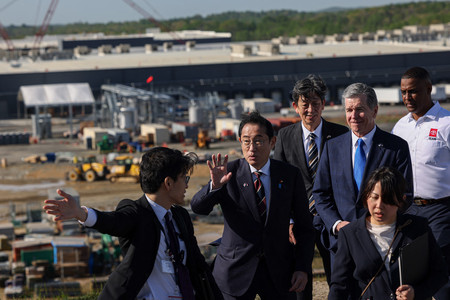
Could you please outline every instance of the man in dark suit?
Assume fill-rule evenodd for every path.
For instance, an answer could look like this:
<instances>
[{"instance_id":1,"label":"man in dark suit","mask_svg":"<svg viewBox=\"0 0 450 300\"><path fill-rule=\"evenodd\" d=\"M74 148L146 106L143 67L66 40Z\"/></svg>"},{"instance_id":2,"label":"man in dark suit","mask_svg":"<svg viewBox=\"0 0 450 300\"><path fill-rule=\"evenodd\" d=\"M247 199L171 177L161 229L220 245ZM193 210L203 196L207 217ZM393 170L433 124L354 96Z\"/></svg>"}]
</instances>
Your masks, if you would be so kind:
<instances>
[{"instance_id":1,"label":"man in dark suit","mask_svg":"<svg viewBox=\"0 0 450 300\"><path fill-rule=\"evenodd\" d=\"M320 76L312 75L308 76L297 82L294 87L292 93L292 105L300 117L302 121L279 130L275 147L274 158L286 162L299 168L301 172L305 186L309 202L309 209L313 217L313 223L316 230L316 244L322 258L327 281L329 283L331 270L329 253L321 241L321 232L323 232L324 226L323 222L317 213L315 207L314 199L312 196L312 189L319 159L325 143L328 140L344 133L348 132L348 128L341 125L329 122L320 117L325 106L325 97L327 88L324 82ZM308 274L309 278L307 286L303 292L301 299L312 299L312 274ZM328 234L324 238L328 239Z\"/></svg>"},{"instance_id":2,"label":"man in dark suit","mask_svg":"<svg viewBox=\"0 0 450 300\"><path fill-rule=\"evenodd\" d=\"M58 190L64 200L46 200L44 208L48 214L56 215L55 221L75 218L85 225L114 236L118 236L123 256L123 260L109 278L98 299L173 299L177 298L190 299L222 299L221 294L204 259L199 250L193 231L193 226L187 211L180 206L184 204L184 196L189 180L188 174L192 171L196 155L183 155L180 151L160 147L154 148L143 155L140 165L140 182L144 195L139 199L134 201L127 199L121 201L114 212L104 212L80 206L70 195Z\"/></svg>"},{"instance_id":3,"label":"man in dark suit","mask_svg":"<svg viewBox=\"0 0 450 300\"><path fill-rule=\"evenodd\" d=\"M406 180L407 184L406 194L409 206L412 201L413 191L412 172L410 155L407 143L402 139L378 128L375 124L375 120L378 109L377 99L374 89L362 83L356 83L347 87L342 96L345 102L346 119L351 131L328 141L325 145L319 164L313 189L313 196L316 202L316 209L324 222L328 234L330 238L328 247L331 251L332 271L333 269L333 255L337 248L337 238L339 230L344 226L364 215L368 211L364 208L360 194L360 188L373 170L383 166L391 166L400 171Z\"/></svg>"},{"instance_id":4,"label":"man in dark suit","mask_svg":"<svg viewBox=\"0 0 450 300\"><path fill-rule=\"evenodd\" d=\"M269 159L270 152L276 141L271 124L258 113L254 112L243 117L239 129L239 136L244 158L229 163L226 155L223 161L220 154L212 156L212 161L208 161L212 180L193 197L191 204L194 213L208 215L216 204L220 204L224 218L224 228L222 240L218 248L213 273L216 281L225 299L254 300L257 293L262 299L295 299L295 293L303 290L307 282L307 274L311 272L314 242L314 231L303 181L299 170L291 165L275 160ZM293 233L297 241L296 246L289 243L289 229L291 216L294 221Z\"/></svg>"}]
</instances>

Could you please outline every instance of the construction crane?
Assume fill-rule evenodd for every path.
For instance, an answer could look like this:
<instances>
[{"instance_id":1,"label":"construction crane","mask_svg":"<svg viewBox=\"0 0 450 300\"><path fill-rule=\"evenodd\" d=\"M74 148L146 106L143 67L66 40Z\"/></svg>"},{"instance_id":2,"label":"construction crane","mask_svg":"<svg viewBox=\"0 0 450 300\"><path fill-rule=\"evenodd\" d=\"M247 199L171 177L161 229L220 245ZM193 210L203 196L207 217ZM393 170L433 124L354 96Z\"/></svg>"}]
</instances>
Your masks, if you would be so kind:
<instances>
[{"instance_id":1,"label":"construction crane","mask_svg":"<svg viewBox=\"0 0 450 300\"><path fill-rule=\"evenodd\" d=\"M123 0L123 1L134 9L139 13L157 26L159 27L163 27L178 43L182 44L184 43L180 38L178 35L171 31L168 27L163 24L159 23L155 18L143 8L137 4L132 0Z\"/></svg>"},{"instance_id":2,"label":"construction crane","mask_svg":"<svg viewBox=\"0 0 450 300\"><path fill-rule=\"evenodd\" d=\"M6 30L0 22L0 34L7 45L7 49L10 50L14 50L15 48L6 31ZM13 0L1 7L0 8L0 12L4 10L18 0Z\"/></svg>"},{"instance_id":3,"label":"construction crane","mask_svg":"<svg viewBox=\"0 0 450 300\"><path fill-rule=\"evenodd\" d=\"M52 18L57 5L58 5L59 0L52 0L44 18L43 22L41 26L35 35L35 38L32 49L36 49L38 50L42 41L42 40L46 33L49 25Z\"/></svg>"},{"instance_id":4,"label":"construction crane","mask_svg":"<svg viewBox=\"0 0 450 300\"><path fill-rule=\"evenodd\" d=\"M9 37L9 36L6 31L2 24L0 22L0 33L7 46L7 49L10 50L14 50L14 46L12 42Z\"/></svg>"}]
</instances>

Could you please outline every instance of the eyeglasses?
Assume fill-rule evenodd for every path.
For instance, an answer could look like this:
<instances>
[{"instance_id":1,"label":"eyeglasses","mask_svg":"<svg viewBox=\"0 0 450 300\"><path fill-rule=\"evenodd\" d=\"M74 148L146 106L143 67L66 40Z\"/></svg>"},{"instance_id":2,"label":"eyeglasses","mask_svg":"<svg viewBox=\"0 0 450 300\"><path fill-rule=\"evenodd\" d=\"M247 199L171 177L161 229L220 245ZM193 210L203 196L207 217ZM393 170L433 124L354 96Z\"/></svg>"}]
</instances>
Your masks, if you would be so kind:
<instances>
[{"instance_id":1,"label":"eyeglasses","mask_svg":"<svg viewBox=\"0 0 450 300\"><path fill-rule=\"evenodd\" d=\"M187 185L188 184L190 180L190 176L186 176L185 179L185 184Z\"/></svg>"},{"instance_id":2,"label":"eyeglasses","mask_svg":"<svg viewBox=\"0 0 450 300\"><path fill-rule=\"evenodd\" d=\"M244 139L242 140L241 141L242 145L247 148L250 148L250 145L254 144L253 145L258 148L263 146L265 142L265 140L261 139L249 140L251 139Z\"/></svg>"}]
</instances>

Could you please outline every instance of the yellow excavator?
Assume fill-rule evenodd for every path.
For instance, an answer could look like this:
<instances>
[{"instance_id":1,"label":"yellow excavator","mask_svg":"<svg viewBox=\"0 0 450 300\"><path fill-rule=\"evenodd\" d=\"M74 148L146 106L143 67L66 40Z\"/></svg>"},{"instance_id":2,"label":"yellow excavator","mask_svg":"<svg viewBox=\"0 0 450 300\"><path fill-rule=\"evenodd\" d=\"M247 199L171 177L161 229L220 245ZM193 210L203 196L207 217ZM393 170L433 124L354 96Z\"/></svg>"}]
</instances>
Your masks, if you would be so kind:
<instances>
[{"instance_id":1,"label":"yellow excavator","mask_svg":"<svg viewBox=\"0 0 450 300\"><path fill-rule=\"evenodd\" d=\"M122 155L115 158L111 164L109 173L105 177L110 180L111 183L116 182L120 178L130 178L136 181L134 182L139 182L139 165L133 162L134 158L131 156L126 155Z\"/></svg>"},{"instance_id":2,"label":"yellow excavator","mask_svg":"<svg viewBox=\"0 0 450 300\"><path fill-rule=\"evenodd\" d=\"M92 182L99 179L104 179L109 172L108 167L104 164L96 162L96 158L93 154L80 161L76 158L74 158L75 167L67 173L67 177L69 181L85 180L88 182Z\"/></svg>"}]
</instances>

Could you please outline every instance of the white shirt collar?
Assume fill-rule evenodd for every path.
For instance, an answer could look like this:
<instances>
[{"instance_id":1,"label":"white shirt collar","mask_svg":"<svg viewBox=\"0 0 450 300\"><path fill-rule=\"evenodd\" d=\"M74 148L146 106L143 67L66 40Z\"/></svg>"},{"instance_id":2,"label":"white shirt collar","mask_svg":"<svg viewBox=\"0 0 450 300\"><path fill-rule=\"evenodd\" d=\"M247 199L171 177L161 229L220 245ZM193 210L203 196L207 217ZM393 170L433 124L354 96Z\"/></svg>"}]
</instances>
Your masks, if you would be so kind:
<instances>
[{"instance_id":1,"label":"white shirt collar","mask_svg":"<svg viewBox=\"0 0 450 300\"><path fill-rule=\"evenodd\" d=\"M312 131L316 136L319 140L321 138L322 126L323 124L322 117L319 125L318 125L314 131ZM308 139L309 135L311 132L304 126L303 121L301 124L303 132L303 139L304 141Z\"/></svg>"},{"instance_id":2,"label":"white shirt collar","mask_svg":"<svg viewBox=\"0 0 450 300\"><path fill-rule=\"evenodd\" d=\"M170 215L172 214L170 210L167 210L163 207L152 200L145 194L145 196L150 205L155 213L159 221L163 224L164 224L164 217L168 211Z\"/></svg>"},{"instance_id":3,"label":"white shirt collar","mask_svg":"<svg viewBox=\"0 0 450 300\"><path fill-rule=\"evenodd\" d=\"M270 175L270 158L269 158L265 165L259 170L258 170L249 164L251 173L253 174L254 172L259 171L265 175Z\"/></svg>"},{"instance_id":4,"label":"white shirt collar","mask_svg":"<svg viewBox=\"0 0 450 300\"><path fill-rule=\"evenodd\" d=\"M364 142L367 148L365 149L370 149L370 147L372 143L373 137L377 127L375 124L374 127L371 131L361 138ZM354 134L352 130L351 134L352 136L352 146L355 147L357 146L357 142L359 138L359 137Z\"/></svg>"},{"instance_id":5,"label":"white shirt collar","mask_svg":"<svg viewBox=\"0 0 450 300\"><path fill-rule=\"evenodd\" d=\"M420 117L417 121L413 118L412 113L408 113L407 116L407 121L410 122L417 122L421 120L426 118L431 119L435 119L436 117L436 116L441 108L441 107L438 101L436 101L432 107L426 112L424 116Z\"/></svg>"}]
</instances>

